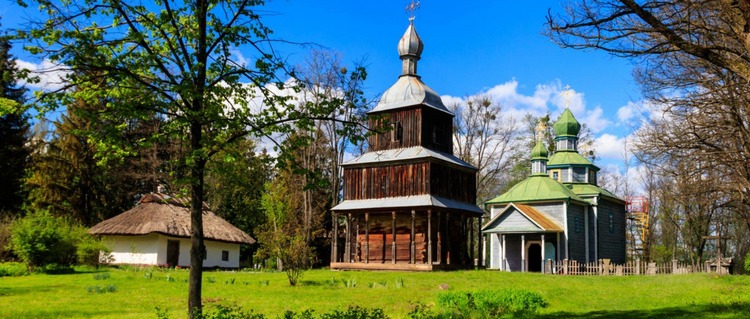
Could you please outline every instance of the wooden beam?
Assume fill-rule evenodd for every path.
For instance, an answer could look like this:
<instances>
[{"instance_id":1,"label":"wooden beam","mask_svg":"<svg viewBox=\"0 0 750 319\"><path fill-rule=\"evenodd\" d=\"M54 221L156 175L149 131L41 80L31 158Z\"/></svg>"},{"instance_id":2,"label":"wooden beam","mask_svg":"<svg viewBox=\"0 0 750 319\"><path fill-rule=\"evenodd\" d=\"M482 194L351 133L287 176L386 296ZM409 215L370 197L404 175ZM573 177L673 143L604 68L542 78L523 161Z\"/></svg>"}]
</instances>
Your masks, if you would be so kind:
<instances>
[{"instance_id":1,"label":"wooden beam","mask_svg":"<svg viewBox=\"0 0 750 319\"><path fill-rule=\"evenodd\" d=\"M394 210L392 213L392 263L395 264L396 262L396 213Z\"/></svg>"},{"instance_id":2,"label":"wooden beam","mask_svg":"<svg viewBox=\"0 0 750 319\"><path fill-rule=\"evenodd\" d=\"M345 251L346 257L345 255L344 261L347 262L352 262L351 253L351 228L352 230L351 223L351 213L348 213L347 218L347 225Z\"/></svg>"},{"instance_id":3,"label":"wooden beam","mask_svg":"<svg viewBox=\"0 0 750 319\"><path fill-rule=\"evenodd\" d=\"M442 222L441 224L442 218L442 212L437 212L437 232L436 230L437 238L437 250L436 248L437 256L437 260L438 264L442 264L443 262L443 246L442 239L443 241L442 228Z\"/></svg>"},{"instance_id":4,"label":"wooden beam","mask_svg":"<svg viewBox=\"0 0 750 319\"><path fill-rule=\"evenodd\" d=\"M432 242L431 221L431 210L427 209L427 237L428 245L427 254L428 264L432 265L433 262L432 257Z\"/></svg>"},{"instance_id":5,"label":"wooden beam","mask_svg":"<svg viewBox=\"0 0 750 319\"><path fill-rule=\"evenodd\" d=\"M365 213L366 230L365 231L365 263L369 263L370 244L369 237L369 213Z\"/></svg>"},{"instance_id":6,"label":"wooden beam","mask_svg":"<svg viewBox=\"0 0 750 319\"><path fill-rule=\"evenodd\" d=\"M410 245L410 262L411 264L415 264L415 255L416 251L415 236L415 220L416 214L415 210L411 210L411 224Z\"/></svg>"},{"instance_id":7,"label":"wooden beam","mask_svg":"<svg viewBox=\"0 0 750 319\"><path fill-rule=\"evenodd\" d=\"M333 212L332 230L333 234L332 235L332 248L331 261L332 263L337 262L338 262L337 258L338 258L337 248L338 244L338 214L334 213Z\"/></svg>"}]
</instances>

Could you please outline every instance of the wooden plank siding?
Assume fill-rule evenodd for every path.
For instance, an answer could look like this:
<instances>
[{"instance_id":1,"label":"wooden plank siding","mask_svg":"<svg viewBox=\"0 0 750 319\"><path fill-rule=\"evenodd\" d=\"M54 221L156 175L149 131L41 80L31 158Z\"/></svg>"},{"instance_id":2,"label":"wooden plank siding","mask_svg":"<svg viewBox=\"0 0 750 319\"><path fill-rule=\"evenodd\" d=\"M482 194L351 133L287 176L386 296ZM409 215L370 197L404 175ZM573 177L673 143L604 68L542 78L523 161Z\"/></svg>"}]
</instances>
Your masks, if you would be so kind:
<instances>
[{"instance_id":1,"label":"wooden plank siding","mask_svg":"<svg viewBox=\"0 0 750 319\"><path fill-rule=\"evenodd\" d=\"M391 111L387 114L379 114L371 117L368 124L370 128L378 132L368 137L369 151L378 151L401 148L420 146L450 154L453 152L452 142L452 125L453 117L447 113L419 106Z\"/></svg>"},{"instance_id":2,"label":"wooden plank siding","mask_svg":"<svg viewBox=\"0 0 750 319\"><path fill-rule=\"evenodd\" d=\"M585 208L582 206L570 203L568 206L568 233L569 247L568 245L569 254L568 259L576 260L579 262L585 262L585 220L584 212Z\"/></svg>"},{"instance_id":3,"label":"wooden plank siding","mask_svg":"<svg viewBox=\"0 0 750 319\"><path fill-rule=\"evenodd\" d=\"M473 204L476 203L476 173L457 169L440 163L433 162L430 166L430 193L436 196Z\"/></svg>"},{"instance_id":4,"label":"wooden plank siding","mask_svg":"<svg viewBox=\"0 0 750 319\"><path fill-rule=\"evenodd\" d=\"M623 264L626 260L626 214L624 205L613 202L605 198L601 198L598 204L598 231L599 259L609 259L614 263ZM610 226L610 215L612 224Z\"/></svg>"},{"instance_id":5,"label":"wooden plank siding","mask_svg":"<svg viewBox=\"0 0 750 319\"><path fill-rule=\"evenodd\" d=\"M386 166L357 167L344 169L344 200L375 199L388 197L411 196L428 194L429 186L429 178L428 178L430 162L422 162L420 163L412 163L394 164Z\"/></svg>"}]
</instances>

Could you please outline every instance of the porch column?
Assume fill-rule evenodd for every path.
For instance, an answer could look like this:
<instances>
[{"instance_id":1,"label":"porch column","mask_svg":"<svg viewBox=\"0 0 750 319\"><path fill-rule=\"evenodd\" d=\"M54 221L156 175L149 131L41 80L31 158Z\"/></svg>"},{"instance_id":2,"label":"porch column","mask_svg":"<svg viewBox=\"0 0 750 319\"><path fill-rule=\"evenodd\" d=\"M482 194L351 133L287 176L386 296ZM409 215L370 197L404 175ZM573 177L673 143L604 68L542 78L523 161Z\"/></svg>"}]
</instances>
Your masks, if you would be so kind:
<instances>
[{"instance_id":1,"label":"porch column","mask_svg":"<svg viewBox=\"0 0 750 319\"><path fill-rule=\"evenodd\" d=\"M501 237L501 251L502 249L501 256L502 256L501 263L501 269L507 271L511 270L509 269L505 269L507 268L506 265L506 239L504 233Z\"/></svg>"},{"instance_id":2,"label":"porch column","mask_svg":"<svg viewBox=\"0 0 750 319\"><path fill-rule=\"evenodd\" d=\"M438 264L442 264L443 262L443 254L442 249L443 251L442 218L442 212L437 212L437 229L436 233L437 237L437 247L436 251L437 255L437 260Z\"/></svg>"},{"instance_id":3,"label":"porch column","mask_svg":"<svg viewBox=\"0 0 750 319\"><path fill-rule=\"evenodd\" d=\"M346 237L345 252L346 256L344 260L347 262L351 263L352 262L351 253L351 229L352 231L351 222L351 214L350 212L347 216L346 227L347 228L346 233Z\"/></svg>"},{"instance_id":4,"label":"porch column","mask_svg":"<svg viewBox=\"0 0 750 319\"><path fill-rule=\"evenodd\" d=\"M556 257L557 261L562 260L561 255L561 247L560 238L560 234L558 231L556 234L556 251L557 249Z\"/></svg>"},{"instance_id":5,"label":"porch column","mask_svg":"<svg viewBox=\"0 0 750 319\"><path fill-rule=\"evenodd\" d=\"M468 233L466 237L469 243L469 250L467 255L468 255L469 260L468 262L470 267L474 265L475 254L474 251L474 227L473 218L468 218L465 216L461 218L468 224Z\"/></svg>"},{"instance_id":6,"label":"porch column","mask_svg":"<svg viewBox=\"0 0 750 319\"><path fill-rule=\"evenodd\" d=\"M366 225L365 234L365 263L369 263L370 242L369 239L369 213L365 213L365 221Z\"/></svg>"},{"instance_id":7,"label":"porch column","mask_svg":"<svg viewBox=\"0 0 750 319\"><path fill-rule=\"evenodd\" d=\"M332 225L332 245L331 262L338 262L337 258L338 256L337 252L338 240L338 214L334 213L333 212Z\"/></svg>"},{"instance_id":8,"label":"porch column","mask_svg":"<svg viewBox=\"0 0 750 319\"><path fill-rule=\"evenodd\" d=\"M482 218L481 216L477 218L478 223L477 226L477 254L476 258L478 259L478 266L483 268L484 264L484 253L483 246L484 248L483 241L484 237L481 230L482 226Z\"/></svg>"},{"instance_id":9,"label":"porch column","mask_svg":"<svg viewBox=\"0 0 750 319\"><path fill-rule=\"evenodd\" d=\"M445 256L445 263L449 265L451 264L451 253L452 255L451 239L449 235L448 234L448 229L450 225L451 218L451 214L447 213L449 212L444 212L445 219L444 220L443 231L445 238L444 236L443 241L445 244L446 249ZM460 233L460 226L458 230Z\"/></svg>"},{"instance_id":10,"label":"porch column","mask_svg":"<svg viewBox=\"0 0 750 319\"><path fill-rule=\"evenodd\" d=\"M411 224L410 245L410 262L411 264L415 264L415 255L416 251L415 236L415 214L416 214L414 210L412 210L411 213Z\"/></svg>"},{"instance_id":11,"label":"porch column","mask_svg":"<svg viewBox=\"0 0 750 319\"><path fill-rule=\"evenodd\" d=\"M589 245L590 247L589 240L589 207L587 206L584 211L584 217L585 215L584 224L584 228L585 232L584 236L585 240L585 259L587 263L591 261L589 258L590 257L589 250Z\"/></svg>"},{"instance_id":12,"label":"porch column","mask_svg":"<svg viewBox=\"0 0 750 319\"><path fill-rule=\"evenodd\" d=\"M427 210L427 243L428 241L427 254L428 264L431 266L433 262L432 257L432 238L431 233L432 235L431 228L431 210Z\"/></svg>"},{"instance_id":13,"label":"porch column","mask_svg":"<svg viewBox=\"0 0 750 319\"><path fill-rule=\"evenodd\" d=\"M526 271L525 263L526 263L525 241L525 235L521 235L521 271L524 272Z\"/></svg>"},{"instance_id":14,"label":"porch column","mask_svg":"<svg viewBox=\"0 0 750 319\"><path fill-rule=\"evenodd\" d=\"M392 263L395 264L396 262L396 213L394 210L392 213Z\"/></svg>"},{"instance_id":15,"label":"porch column","mask_svg":"<svg viewBox=\"0 0 750 319\"><path fill-rule=\"evenodd\" d=\"M542 265L541 267L542 273L545 273L545 235L543 234L541 234L541 261Z\"/></svg>"}]
</instances>

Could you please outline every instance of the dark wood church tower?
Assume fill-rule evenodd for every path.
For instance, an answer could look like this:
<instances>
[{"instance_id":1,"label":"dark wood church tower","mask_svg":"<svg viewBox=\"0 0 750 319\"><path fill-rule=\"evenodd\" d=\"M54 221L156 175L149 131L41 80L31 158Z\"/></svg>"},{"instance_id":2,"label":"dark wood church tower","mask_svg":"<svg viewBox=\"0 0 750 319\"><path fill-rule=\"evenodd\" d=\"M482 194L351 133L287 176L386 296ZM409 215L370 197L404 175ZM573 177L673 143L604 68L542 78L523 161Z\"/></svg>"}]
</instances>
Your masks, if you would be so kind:
<instances>
[{"instance_id":1,"label":"dark wood church tower","mask_svg":"<svg viewBox=\"0 0 750 319\"><path fill-rule=\"evenodd\" d=\"M332 269L417 270L472 268L480 250L481 237L478 227L481 223L482 211L476 205L476 168L454 156L452 150L453 115L444 105L438 94L423 83L417 73L417 64L423 49L423 44L416 32L412 21L397 46L403 65L402 74L394 85L384 93L378 105L369 112L371 128L391 128L369 137L369 152L344 164L344 200L333 209Z\"/></svg>"}]
</instances>

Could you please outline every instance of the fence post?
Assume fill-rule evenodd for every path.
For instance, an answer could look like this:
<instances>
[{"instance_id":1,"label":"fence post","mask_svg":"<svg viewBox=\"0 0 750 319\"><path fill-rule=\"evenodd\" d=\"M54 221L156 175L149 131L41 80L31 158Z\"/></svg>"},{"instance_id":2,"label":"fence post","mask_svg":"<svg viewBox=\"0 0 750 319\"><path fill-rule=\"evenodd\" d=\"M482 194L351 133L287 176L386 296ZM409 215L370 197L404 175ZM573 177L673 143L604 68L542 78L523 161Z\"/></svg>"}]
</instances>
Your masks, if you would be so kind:
<instances>
[{"instance_id":1,"label":"fence post","mask_svg":"<svg viewBox=\"0 0 750 319\"><path fill-rule=\"evenodd\" d=\"M564 259L563 262L563 274L568 274L568 259Z\"/></svg>"},{"instance_id":2,"label":"fence post","mask_svg":"<svg viewBox=\"0 0 750 319\"><path fill-rule=\"evenodd\" d=\"M672 260L672 274L677 274L678 272L678 264L677 260Z\"/></svg>"},{"instance_id":3,"label":"fence post","mask_svg":"<svg viewBox=\"0 0 750 319\"><path fill-rule=\"evenodd\" d=\"M635 269L634 273L637 275L640 275L640 270L641 262L640 258L636 258L636 262Z\"/></svg>"}]
</instances>

